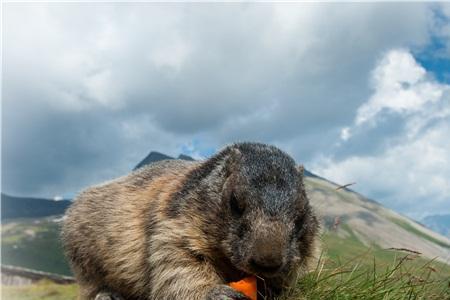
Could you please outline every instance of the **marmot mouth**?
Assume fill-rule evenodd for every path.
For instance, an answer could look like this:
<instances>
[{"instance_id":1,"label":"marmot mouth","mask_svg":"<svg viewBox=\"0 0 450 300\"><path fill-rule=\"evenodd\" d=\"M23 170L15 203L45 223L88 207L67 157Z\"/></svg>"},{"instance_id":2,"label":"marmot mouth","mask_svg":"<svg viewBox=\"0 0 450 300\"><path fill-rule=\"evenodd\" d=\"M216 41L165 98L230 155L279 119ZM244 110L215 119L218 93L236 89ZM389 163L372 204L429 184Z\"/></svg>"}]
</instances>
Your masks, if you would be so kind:
<instances>
[{"instance_id":1,"label":"marmot mouth","mask_svg":"<svg viewBox=\"0 0 450 300\"><path fill-rule=\"evenodd\" d=\"M281 268L281 265L277 266L262 266L254 264L251 265L251 266L257 273L262 274L273 274L277 273Z\"/></svg>"},{"instance_id":2,"label":"marmot mouth","mask_svg":"<svg viewBox=\"0 0 450 300\"><path fill-rule=\"evenodd\" d=\"M279 271L282 268L278 268L274 270L270 269L258 269L252 266L246 266L244 267L239 267L240 274L241 278L249 277L250 276L254 276L261 279L275 277L278 273L279 275Z\"/></svg>"}]
</instances>

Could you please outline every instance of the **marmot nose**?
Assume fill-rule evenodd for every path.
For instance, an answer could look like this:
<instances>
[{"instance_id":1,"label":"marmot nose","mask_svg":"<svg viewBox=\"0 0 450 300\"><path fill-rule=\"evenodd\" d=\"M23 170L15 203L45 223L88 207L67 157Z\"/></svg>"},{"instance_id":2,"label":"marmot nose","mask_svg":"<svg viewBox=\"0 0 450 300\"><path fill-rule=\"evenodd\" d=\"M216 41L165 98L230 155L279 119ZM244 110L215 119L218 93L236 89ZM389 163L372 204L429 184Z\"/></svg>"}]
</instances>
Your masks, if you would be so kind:
<instances>
[{"instance_id":1,"label":"marmot nose","mask_svg":"<svg viewBox=\"0 0 450 300\"><path fill-rule=\"evenodd\" d=\"M278 271L282 266L282 261L281 257L279 258L271 256L269 257L254 257L249 260L249 262L252 268L256 271L267 273L274 273Z\"/></svg>"}]
</instances>

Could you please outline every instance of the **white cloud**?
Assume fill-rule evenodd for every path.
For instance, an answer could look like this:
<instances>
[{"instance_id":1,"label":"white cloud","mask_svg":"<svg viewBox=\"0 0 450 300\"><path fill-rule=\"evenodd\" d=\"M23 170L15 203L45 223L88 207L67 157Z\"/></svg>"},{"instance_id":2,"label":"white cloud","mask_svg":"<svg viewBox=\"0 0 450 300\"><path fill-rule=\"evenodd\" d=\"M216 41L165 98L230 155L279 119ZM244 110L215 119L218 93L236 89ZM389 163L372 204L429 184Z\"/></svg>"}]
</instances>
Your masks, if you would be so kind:
<instances>
[{"instance_id":1,"label":"white cloud","mask_svg":"<svg viewBox=\"0 0 450 300\"><path fill-rule=\"evenodd\" d=\"M370 136L373 129L381 122L386 122L385 116L393 113L400 117L394 122L402 122L404 128L397 136L385 135L386 145L383 150L370 154L349 155L343 158L335 158L331 156L323 156L314 161L313 169L323 176L339 183L357 182L356 189L366 195L372 195L384 204L417 217L427 213L435 213L450 209L450 86L435 81L407 50L394 50L388 52L373 71L374 94L359 108L353 126L344 128L341 132L341 148L349 147L358 135ZM358 133L350 137L351 130ZM371 123L370 127L365 123Z\"/></svg>"},{"instance_id":2,"label":"white cloud","mask_svg":"<svg viewBox=\"0 0 450 300\"><path fill-rule=\"evenodd\" d=\"M340 161L329 159L323 159L313 167L319 174L336 182L343 184L350 182L357 182L356 189L366 195L383 195L375 199L390 207L411 214L417 218L419 214L436 213L450 210L450 141L449 137L450 127L448 123L432 129L416 139L391 148L378 155L372 156L352 156Z\"/></svg>"},{"instance_id":3,"label":"white cloud","mask_svg":"<svg viewBox=\"0 0 450 300\"><path fill-rule=\"evenodd\" d=\"M180 3L94 3L6 3L4 9L4 23L3 122L2 143L4 186L8 192L21 195L48 196L77 191L89 184L126 173L151 150L163 151L170 155L178 155L182 149L196 156L209 153L225 144L239 140L254 140L275 144L288 151L300 162L305 163L317 153L326 152L339 133L349 144L370 121L357 126L351 122L361 101L369 95L366 79L376 58L386 49L403 48L419 49L427 46L430 40L429 25L434 17L430 5L422 3L405 4L383 3L243 3L186 4ZM404 59L407 71L415 70L416 77L392 74L414 84L402 84L399 94L396 86L383 85L383 91L399 98L394 105L375 99L365 117L374 122L387 110L400 115L407 114L411 135L416 136L431 124L448 116L444 107L438 108L441 101L422 103L422 94L433 95L426 89L436 86L413 60ZM415 110L400 100L410 94L419 95ZM437 28L443 32L445 25Z\"/></svg>"},{"instance_id":4,"label":"white cloud","mask_svg":"<svg viewBox=\"0 0 450 300\"><path fill-rule=\"evenodd\" d=\"M121 96L114 81L110 70L103 70L93 74L85 78L84 82L86 94L89 98L95 99L96 102L105 106L114 107L116 108L124 103L120 103Z\"/></svg>"},{"instance_id":5,"label":"white cloud","mask_svg":"<svg viewBox=\"0 0 450 300\"><path fill-rule=\"evenodd\" d=\"M167 45L162 45L151 52L148 56L148 60L152 62L156 66L159 68L169 68L178 71L180 70L188 57L190 51L188 44L183 42L179 40L170 41Z\"/></svg>"},{"instance_id":6,"label":"white cloud","mask_svg":"<svg viewBox=\"0 0 450 300\"><path fill-rule=\"evenodd\" d=\"M357 127L367 122L376 120L376 116L384 110L397 113L405 114L418 111L429 102L433 103L441 99L443 92L450 87L435 82L429 79L424 68L417 63L411 53L406 50L390 50L379 63L373 72L372 82L375 92L369 100L358 109L357 116L355 122Z\"/></svg>"},{"instance_id":7,"label":"white cloud","mask_svg":"<svg viewBox=\"0 0 450 300\"><path fill-rule=\"evenodd\" d=\"M345 141L349 139L351 136L351 132L349 127L344 127L341 131L340 135L341 139Z\"/></svg>"}]
</instances>

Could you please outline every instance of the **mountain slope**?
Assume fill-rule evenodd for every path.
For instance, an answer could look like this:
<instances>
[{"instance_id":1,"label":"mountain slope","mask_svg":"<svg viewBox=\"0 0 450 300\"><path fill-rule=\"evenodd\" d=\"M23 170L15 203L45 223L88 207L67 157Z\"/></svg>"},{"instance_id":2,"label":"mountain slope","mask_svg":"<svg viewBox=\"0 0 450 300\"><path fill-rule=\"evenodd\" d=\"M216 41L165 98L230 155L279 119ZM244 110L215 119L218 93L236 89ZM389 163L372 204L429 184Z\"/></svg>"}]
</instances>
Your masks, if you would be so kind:
<instances>
[{"instance_id":1,"label":"mountain slope","mask_svg":"<svg viewBox=\"0 0 450 300\"><path fill-rule=\"evenodd\" d=\"M404 216L386 208L380 204L348 189L336 190L338 185L305 169L305 183L309 197L321 220L325 230L341 238L352 236L367 246L382 248L403 248L419 252L430 259L435 258L446 263L450 262L450 240L443 236ZM151 163L157 161L157 156L153 155Z\"/></svg>"},{"instance_id":2,"label":"mountain slope","mask_svg":"<svg viewBox=\"0 0 450 300\"><path fill-rule=\"evenodd\" d=\"M337 186L330 182L316 177L306 177L307 193L323 224L324 229L343 238L353 236L367 246L383 248L404 248L422 253L425 257L434 258L448 263L450 259L450 240L436 233L414 221L382 206L376 202L368 199L352 191L345 189L336 190Z\"/></svg>"},{"instance_id":3,"label":"mountain slope","mask_svg":"<svg viewBox=\"0 0 450 300\"><path fill-rule=\"evenodd\" d=\"M56 201L49 199L36 198L24 197L16 197L8 195L1 193L1 220L16 218L30 218L43 217L60 214L64 213L71 203L72 202L68 200L64 200Z\"/></svg>"},{"instance_id":4,"label":"mountain slope","mask_svg":"<svg viewBox=\"0 0 450 300\"><path fill-rule=\"evenodd\" d=\"M326 255L334 259L355 257L370 248L374 256L388 263L399 251L382 251L391 248L403 248L422 253L424 258L435 259L448 264L450 257L450 240L436 233L414 221L382 206L376 202L368 199L359 194L347 189L336 190L337 185L312 173L306 172L305 184L309 198L321 221L323 231L322 238ZM2 258L4 263L45 271L63 274L68 274L69 269L63 257L59 241L59 223L57 217L34 219L12 219L2 227ZM167 159L167 155L158 155L157 157ZM152 160L156 158L153 154Z\"/></svg>"}]
</instances>

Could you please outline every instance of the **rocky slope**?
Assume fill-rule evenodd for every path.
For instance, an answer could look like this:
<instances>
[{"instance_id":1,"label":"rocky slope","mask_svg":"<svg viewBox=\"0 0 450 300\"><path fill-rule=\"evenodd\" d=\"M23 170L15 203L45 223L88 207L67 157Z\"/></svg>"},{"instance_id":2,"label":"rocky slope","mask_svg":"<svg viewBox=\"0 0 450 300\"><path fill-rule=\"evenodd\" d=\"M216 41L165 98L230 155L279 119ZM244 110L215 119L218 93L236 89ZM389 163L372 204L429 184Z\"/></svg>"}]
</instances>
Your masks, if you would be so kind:
<instances>
[{"instance_id":1,"label":"rocky slope","mask_svg":"<svg viewBox=\"0 0 450 300\"><path fill-rule=\"evenodd\" d=\"M443 262L450 262L450 240L443 236L404 216L384 207L376 202L368 199L359 194L347 189L335 190L338 186L321 178L307 176L306 181L307 191L313 205L322 220L324 229L333 232L342 237L354 236L363 243L368 246L386 248L403 248L418 252L429 258L435 258Z\"/></svg>"}]
</instances>

